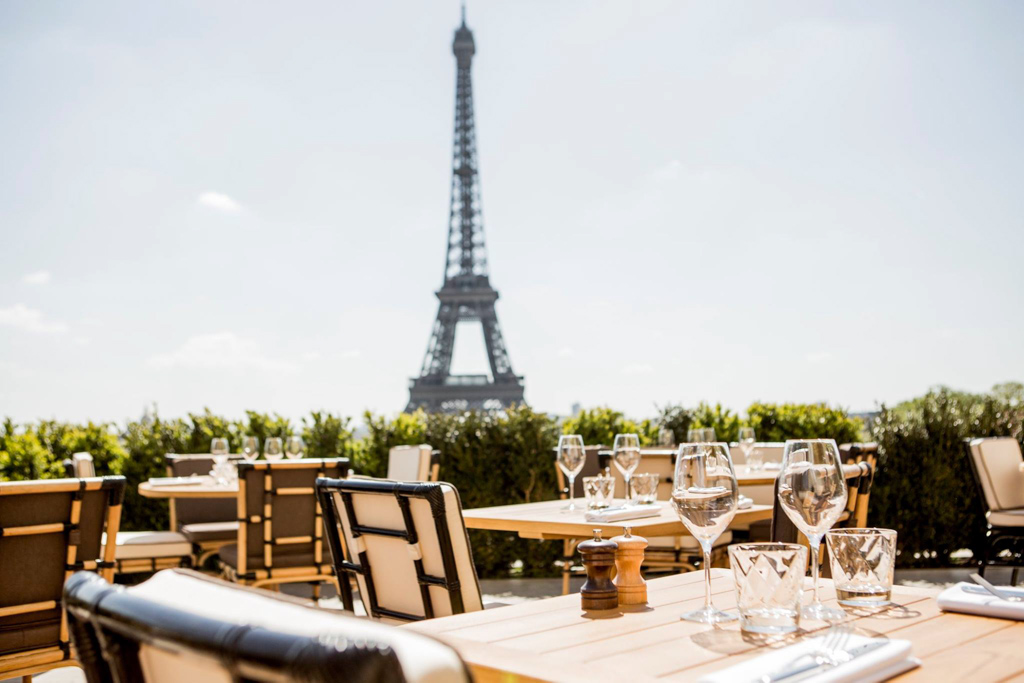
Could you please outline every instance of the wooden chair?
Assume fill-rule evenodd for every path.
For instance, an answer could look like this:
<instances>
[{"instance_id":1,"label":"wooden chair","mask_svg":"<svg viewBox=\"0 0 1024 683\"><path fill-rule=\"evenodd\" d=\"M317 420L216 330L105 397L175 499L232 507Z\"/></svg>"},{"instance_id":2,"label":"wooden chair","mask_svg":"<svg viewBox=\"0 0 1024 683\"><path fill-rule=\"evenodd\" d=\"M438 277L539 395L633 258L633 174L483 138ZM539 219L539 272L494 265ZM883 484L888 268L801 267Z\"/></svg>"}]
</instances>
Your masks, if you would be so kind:
<instances>
[{"instance_id":1,"label":"wooden chair","mask_svg":"<svg viewBox=\"0 0 1024 683\"><path fill-rule=\"evenodd\" d=\"M324 551L322 514L313 484L318 477L340 478L347 474L349 462L346 458L243 462L238 463L239 491L236 501L239 526L236 543L220 547L219 559L224 577L253 587L287 583L314 583L314 595L318 595L320 583L334 580L331 559Z\"/></svg>"},{"instance_id":2,"label":"wooden chair","mask_svg":"<svg viewBox=\"0 0 1024 683\"><path fill-rule=\"evenodd\" d=\"M100 571L108 580L113 577L115 544L103 541L104 532L117 534L126 482L123 476L98 478L8 482L0 482L0 679L20 676L29 681L33 674L76 664L69 646L68 627L62 601L62 590L66 580L78 569Z\"/></svg>"},{"instance_id":3,"label":"wooden chair","mask_svg":"<svg viewBox=\"0 0 1024 683\"><path fill-rule=\"evenodd\" d=\"M189 570L168 570L132 588L111 585L87 573L75 573L65 589L71 635L89 683L163 683L244 681L254 683L288 681L374 683L389 683L393 681L469 683L470 675L455 650L427 636L318 608L305 601L229 583Z\"/></svg>"},{"instance_id":4,"label":"wooden chair","mask_svg":"<svg viewBox=\"0 0 1024 683\"><path fill-rule=\"evenodd\" d=\"M984 574L985 568L990 565L1013 566L1011 582L1016 585L1022 560L1021 549L1024 542L1024 462L1019 443L1012 437L967 439L964 444L979 491L987 526L985 544L978 562L980 574ZM1002 551L1009 551L1009 558L1001 558Z\"/></svg>"},{"instance_id":5,"label":"wooden chair","mask_svg":"<svg viewBox=\"0 0 1024 683\"><path fill-rule=\"evenodd\" d=\"M397 481L425 481L436 482L439 476L440 460L440 450L434 450L430 445L423 444L421 445L406 445L392 447L389 452L387 479Z\"/></svg>"},{"instance_id":6,"label":"wooden chair","mask_svg":"<svg viewBox=\"0 0 1024 683\"><path fill-rule=\"evenodd\" d=\"M352 610L351 593L346 594L344 577L354 573L367 614L376 619L400 623L479 610L484 607L457 490L448 483L409 483L380 480L320 479L316 484L345 608Z\"/></svg>"},{"instance_id":7,"label":"wooden chair","mask_svg":"<svg viewBox=\"0 0 1024 683\"><path fill-rule=\"evenodd\" d=\"M238 537L238 524L237 501L230 499L204 498L170 498L170 510L171 530L181 534L191 543L195 567L202 567L207 559L218 552L222 546L236 542ZM179 477L208 474L213 466L213 454L167 454L167 476ZM228 458L236 463L244 458L240 455L233 455Z\"/></svg>"},{"instance_id":8,"label":"wooden chair","mask_svg":"<svg viewBox=\"0 0 1024 683\"><path fill-rule=\"evenodd\" d=\"M192 548L188 539L181 534L173 531L119 531L115 541L116 549L115 558L117 574L152 572L167 568L189 566L192 561ZM82 452L74 455L70 461L72 475L79 478L90 476L89 472L95 473L93 458L89 453ZM65 461L66 470L69 461Z\"/></svg>"}]
</instances>

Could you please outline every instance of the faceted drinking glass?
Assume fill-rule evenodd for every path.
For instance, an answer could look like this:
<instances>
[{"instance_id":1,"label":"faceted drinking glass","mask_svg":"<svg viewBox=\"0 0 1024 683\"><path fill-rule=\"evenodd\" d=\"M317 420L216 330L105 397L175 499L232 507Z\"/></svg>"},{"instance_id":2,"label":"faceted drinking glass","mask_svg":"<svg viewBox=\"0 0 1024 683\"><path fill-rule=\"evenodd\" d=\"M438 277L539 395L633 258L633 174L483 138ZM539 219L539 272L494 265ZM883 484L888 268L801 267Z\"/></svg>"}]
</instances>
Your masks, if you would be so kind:
<instances>
[{"instance_id":1,"label":"faceted drinking glass","mask_svg":"<svg viewBox=\"0 0 1024 683\"><path fill-rule=\"evenodd\" d=\"M737 606L740 614L741 630L755 633L768 634L790 633L797 630L799 626L801 592L807 565L807 548L798 544L780 543L750 543L729 546L730 564L733 570L737 594Z\"/></svg>"},{"instance_id":2,"label":"faceted drinking glass","mask_svg":"<svg viewBox=\"0 0 1024 683\"><path fill-rule=\"evenodd\" d=\"M625 486L625 498L627 505L632 501L631 482L632 474L639 464L641 459L639 437L635 434L617 434L614 438L613 459L617 469L623 474Z\"/></svg>"},{"instance_id":3,"label":"faceted drinking glass","mask_svg":"<svg viewBox=\"0 0 1024 683\"><path fill-rule=\"evenodd\" d=\"M700 544L703 551L703 564L705 575L705 603L703 608L682 615L682 619L704 623L716 623L735 619L736 615L717 610L712 606L710 586L711 582L710 571L712 544L728 527L735 515L737 507L738 488L728 446L723 443L694 443L681 445L677 456L672 497L672 505L691 534Z\"/></svg>"},{"instance_id":4,"label":"faceted drinking glass","mask_svg":"<svg viewBox=\"0 0 1024 683\"><path fill-rule=\"evenodd\" d=\"M657 499L657 492L660 478L658 473L634 473L631 479L633 490L633 498L636 505L648 505L656 503Z\"/></svg>"},{"instance_id":5,"label":"faceted drinking glass","mask_svg":"<svg viewBox=\"0 0 1024 683\"><path fill-rule=\"evenodd\" d=\"M847 489L838 449L833 439L809 439L805 440L787 440L785 447L777 487L780 506L796 527L807 536L810 547L814 590L812 602L803 609L803 618L831 621L845 619L845 613L840 609L828 607L821 603L818 596L819 550L822 538L837 520L845 508L847 497Z\"/></svg>"},{"instance_id":6,"label":"faceted drinking glass","mask_svg":"<svg viewBox=\"0 0 1024 683\"><path fill-rule=\"evenodd\" d=\"M608 508L612 505L614 490L614 478L606 476L601 475L597 476L583 477L583 485L587 503L587 509L592 510Z\"/></svg>"},{"instance_id":7,"label":"faceted drinking glass","mask_svg":"<svg viewBox=\"0 0 1024 683\"><path fill-rule=\"evenodd\" d=\"M890 604L894 574L897 534L896 530L877 528L849 528L829 531L826 536L833 578L839 603L846 606L862 607L883 606Z\"/></svg>"},{"instance_id":8,"label":"faceted drinking glass","mask_svg":"<svg viewBox=\"0 0 1024 683\"><path fill-rule=\"evenodd\" d=\"M559 439L557 461L558 466L569 480L570 503L562 511L567 512L572 512L576 510L574 499L574 480L583 468L586 459L584 442L581 435L562 435Z\"/></svg>"}]
</instances>

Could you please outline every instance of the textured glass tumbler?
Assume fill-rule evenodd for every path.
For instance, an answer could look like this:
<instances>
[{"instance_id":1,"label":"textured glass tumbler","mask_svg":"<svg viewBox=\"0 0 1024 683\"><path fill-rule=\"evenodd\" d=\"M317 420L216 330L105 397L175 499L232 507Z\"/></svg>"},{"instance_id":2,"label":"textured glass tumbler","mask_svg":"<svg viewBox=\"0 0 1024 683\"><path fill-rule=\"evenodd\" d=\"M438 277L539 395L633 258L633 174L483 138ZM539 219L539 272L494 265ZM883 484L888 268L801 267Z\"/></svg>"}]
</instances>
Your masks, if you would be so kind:
<instances>
[{"instance_id":1,"label":"textured glass tumbler","mask_svg":"<svg viewBox=\"0 0 1024 683\"><path fill-rule=\"evenodd\" d=\"M610 507L613 499L614 491L614 478L609 476L591 476L583 478L583 486L588 510L602 509Z\"/></svg>"},{"instance_id":2,"label":"textured glass tumbler","mask_svg":"<svg viewBox=\"0 0 1024 683\"><path fill-rule=\"evenodd\" d=\"M826 535L833 580L837 593L838 602L845 606L861 607L884 606L890 603L893 582L897 535L896 530L876 528L831 529Z\"/></svg>"},{"instance_id":3,"label":"textured glass tumbler","mask_svg":"<svg viewBox=\"0 0 1024 683\"><path fill-rule=\"evenodd\" d=\"M657 500L657 492L660 478L658 473L635 473L631 478L631 482L633 490L633 499L636 504L654 504Z\"/></svg>"},{"instance_id":4,"label":"textured glass tumbler","mask_svg":"<svg viewBox=\"0 0 1024 683\"><path fill-rule=\"evenodd\" d=\"M740 614L741 630L761 634L781 634L796 631L799 626L802 586L807 566L807 548L798 544L780 543L752 543L728 546L730 561L734 573L737 595L737 606Z\"/></svg>"}]
</instances>

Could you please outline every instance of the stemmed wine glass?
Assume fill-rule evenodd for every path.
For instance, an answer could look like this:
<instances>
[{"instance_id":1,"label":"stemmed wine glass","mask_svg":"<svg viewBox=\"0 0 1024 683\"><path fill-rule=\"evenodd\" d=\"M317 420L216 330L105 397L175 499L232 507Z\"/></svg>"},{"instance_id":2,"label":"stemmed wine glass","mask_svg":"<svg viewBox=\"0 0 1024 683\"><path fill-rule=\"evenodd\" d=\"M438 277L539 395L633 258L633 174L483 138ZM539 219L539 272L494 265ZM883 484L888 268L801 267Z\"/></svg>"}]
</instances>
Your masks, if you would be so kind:
<instances>
[{"instance_id":1,"label":"stemmed wine glass","mask_svg":"<svg viewBox=\"0 0 1024 683\"><path fill-rule=\"evenodd\" d=\"M613 457L616 467L623 476L625 483L625 500L627 504L633 501L633 494L631 488L631 476L640 463L641 455L638 434L617 434L614 438Z\"/></svg>"},{"instance_id":2,"label":"stemmed wine glass","mask_svg":"<svg viewBox=\"0 0 1024 683\"><path fill-rule=\"evenodd\" d=\"M716 442L717 439L715 429L710 427L703 429L703 435L701 441L711 443Z\"/></svg>"},{"instance_id":3,"label":"stemmed wine glass","mask_svg":"<svg viewBox=\"0 0 1024 683\"><path fill-rule=\"evenodd\" d=\"M756 437L754 429L750 427L740 427L737 440L739 447L744 456L744 460L746 464L746 468L748 472L758 469L760 467L755 467L750 458L756 442Z\"/></svg>"},{"instance_id":4,"label":"stemmed wine glass","mask_svg":"<svg viewBox=\"0 0 1024 683\"><path fill-rule=\"evenodd\" d=\"M711 580L710 573L712 544L727 528L735 516L738 502L738 488L728 446L723 443L702 442L681 445L677 456L672 497L672 504L687 529L699 542L703 551L703 564L705 576L705 602L702 608L682 615L681 619L703 623L718 623L737 619L736 615L715 609L711 600Z\"/></svg>"},{"instance_id":5,"label":"stemmed wine glass","mask_svg":"<svg viewBox=\"0 0 1024 683\"><path fill-rule=\"evenodd\" d=\"M557 461L559 467L569 480L569 486L570 500L569 505L563 508L563 512L572 512L576 510L574 499L574 480L583 468L586 459L583 438L579 435L562 435L559 439Z\"/></svg>"},{"instance_id":6,"label":"stemmed wine glass","mask_svg":"<svg viewBox=\"0 0 1024 683\"><path fill-rule=\"evenodd\" d=\"M285 447L285 456L289 459L299 459L304 457L305 447L304 440L300 437L296 436L292 436L287 439Z\"/></svg>"},{"instance_id":7,"label":"stemmed wine glass","mask_svg":"<svg viewBox=\"0 0 1024 683\"><path fill-rule=\"evenodd\" d=\"M822 538L838 519L845 508L848 494L837 445L833 439L807 439L803 440L787 440L778 480L778 497L782 509L794 524L808 538L811 553L813 584L813 601L800 611L803 618L838 622L846 617L842 610L826 606L820 602L818 593L819 551Z\"/></svg>"},{"instance_id":8,"label":"stemmed wine glass","mask_svg":"<svg viewBox=\"0 0 1024 683\"><path fill-rule=\"evenodd\" d=\"M690 428L687 433L687 443L699 443L704 441L704 432L703 428Z\"/></svg>"},{"instance_id":9,"label":"stemmed wine glass","mask_svg":"<svg viewBox=\"0 0 1024 683\"><path fill-rule=\"evenodd\" d=\"M270 437L266 439L264 455L265 459L271 461L276 461L283 458L283 439L280 437Z\"/></svg>"},{"instance_id":10,"label":"stemmed wine glass","mask_svg":"<svg viewBox=\"0 0 1024 683\"><path fill-rule=\"evenodd\" d=\"M225 463L227 460L229 452L229 446L227 438L220 437L216 437L211 440L210 450L214 463L219 465Z\"/></svg>"},{"instance_id":11,"label":"stemmed wine glass","mask_svg":"<svg viewBox=\"0 0 1024 683\"><path fill-rule=\"evenodd\" d=\"M254 462L259 456L260 450L258 437L250 436L245 436L242 440L242 452L244 459L248 462Z\"/></svg>"}]
</instances>

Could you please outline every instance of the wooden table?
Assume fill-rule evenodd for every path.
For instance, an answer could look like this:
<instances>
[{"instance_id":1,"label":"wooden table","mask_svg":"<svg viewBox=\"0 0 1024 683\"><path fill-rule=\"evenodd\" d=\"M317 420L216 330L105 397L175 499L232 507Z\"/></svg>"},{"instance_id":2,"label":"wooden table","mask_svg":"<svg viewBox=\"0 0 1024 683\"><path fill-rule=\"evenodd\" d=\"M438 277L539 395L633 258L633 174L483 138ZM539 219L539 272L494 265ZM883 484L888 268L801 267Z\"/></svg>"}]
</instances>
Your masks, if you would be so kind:
<instances>
[{"instance_id":1,"label":"wooden table","mask_svg":"<svg viewBox=\"0 0 1024 683\"><path fill-rule=\"evenodd\" d=\"M563 593L568 593L570 571L577 541L592 538L594 529L600 528L605 539L622 534L626 526L630 526L635 534L649 538L664 536L686 536L690 535L677 514L666 501L658 501L661 511L658 516L608 523L587 522L584 517L585 501L577 501L578 510L571 513L564 512L563 508L568 504L568 500L553 500L540 502L463 510L463 514L467 528L488 530L514 532L524 539L564 540ZM747 524L757 521L771 518L772 507L764 505L753 505L750 509L738 510L733 522Z\"/></svg>"},{"instance_id":2,"label":"wooden table","mask_svg":"<svg viewBox=\"0 0 1024 683\"><path fill-rule=\"evenodd\" d=\"M239 492L237 484L230 486L218 486L211 476L198 476L196 484L180 485L159 485L148 481L139 484L138 489L140 495L149 498L235 498Z\"/></svg>"},{"instance_id":3,"label":"wooden table","mask_svg":"<svg viewBox=\"0 0 1024 683\"><path fill-rule=\"evenodd\" d=\"M653 580L648 582L649 608L627 608L599 616L583 614L577 594L420 622L402 626L439 637L453 646L470 665L478 681L546 681L630 683L649 681L690 681L757 655L764 645L744 641L736 621L715 628L679 620L679 615L703 603L703 572L692 572ZM901 681L966 680L973 681L1024 680L1024 622L939 612L935 590L896 586L892 598L905 609L874 615L853 616L856 633L909 640L924 665L897 678ZM733 609L736 600L731 571L714 568L712 586L716 607ZM833 603L835 594L830 581L822 580L822 597ZM804 622L803 628L816 631L827 626L820 622Z\"/></svg>"}]
</instances>

